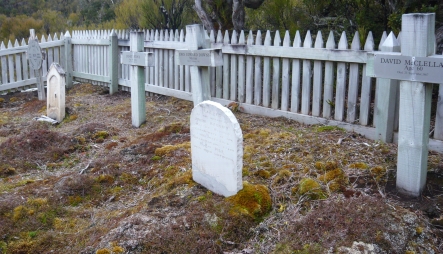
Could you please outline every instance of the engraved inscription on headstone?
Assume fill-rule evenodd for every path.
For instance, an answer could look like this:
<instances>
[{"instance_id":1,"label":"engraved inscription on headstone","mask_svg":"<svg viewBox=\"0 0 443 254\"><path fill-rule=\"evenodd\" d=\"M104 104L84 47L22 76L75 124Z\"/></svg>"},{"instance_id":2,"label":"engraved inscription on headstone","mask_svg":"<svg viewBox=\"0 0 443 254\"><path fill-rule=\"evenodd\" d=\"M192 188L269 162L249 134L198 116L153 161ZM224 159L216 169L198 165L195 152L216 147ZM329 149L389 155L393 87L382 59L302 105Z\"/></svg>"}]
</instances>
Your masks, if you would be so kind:
<instances>
[{"instance_id":1,"label":"engraved inscription on headstone","mask_svg":"<svg viewBox=\"0 0 443 254\"><path fill-rule=\"evenodd\" d=\"M38 40L31 39L29 42L27 53L27 56L29 60L31 69L36 70L40 69L42 65L42 63L43 57L41 48L39 45Z\"/></svg>"},{"instance_id":2,"label":"engraved inscription on headstone","mask_svg":"<svg viewBox=\"0 0 443 254\"><path fill-rule=\"evenodd\" d=\"M58 63L53 63L50 67L47 77L48 94L47 95L47 117L54 119L59 122L63 121L65 114L65 72L62 68Z\"/></svg>"},{"instance_id":3,"label":"engraved inscription on headstone","mask_svg":"<svg viewBox=\"0 0 443 254\"><path fill-rule=\"evenodd\" d=\"M192 163L192 171L194 180L215 193L228 197L234 195L243 188L242 184L243 148L243 139L241 129L236 118L230 110L215 102L209 101L204 101L199 104L192 110L191 117L191 141Z\"/></svg>"}]
</instances>

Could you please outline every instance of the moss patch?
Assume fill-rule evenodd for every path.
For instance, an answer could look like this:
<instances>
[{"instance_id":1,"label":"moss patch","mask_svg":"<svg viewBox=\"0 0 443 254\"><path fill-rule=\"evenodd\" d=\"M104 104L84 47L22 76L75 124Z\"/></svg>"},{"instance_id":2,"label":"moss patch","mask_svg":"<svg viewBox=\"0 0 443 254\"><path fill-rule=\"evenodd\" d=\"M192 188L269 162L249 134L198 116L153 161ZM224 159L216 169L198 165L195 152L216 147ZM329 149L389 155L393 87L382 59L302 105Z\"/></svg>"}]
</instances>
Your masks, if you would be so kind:
<instances>
[{"instance_id":1,"label":"moss patch","mask_svg":"<svg viewBox=\"0 0 443 254\"><path fill-rule=\"evenodd\" d=\"M260 220L269 213L272 207L272 202L269 190L266 186L262 185L257 185L251 184L247 182L243 182L243 189L241 190L235 195L227 198L227 201L230 202L233 206L230 212L235 215L245 215L250 217L255 220Z\"/></svg>"}]
</instances>

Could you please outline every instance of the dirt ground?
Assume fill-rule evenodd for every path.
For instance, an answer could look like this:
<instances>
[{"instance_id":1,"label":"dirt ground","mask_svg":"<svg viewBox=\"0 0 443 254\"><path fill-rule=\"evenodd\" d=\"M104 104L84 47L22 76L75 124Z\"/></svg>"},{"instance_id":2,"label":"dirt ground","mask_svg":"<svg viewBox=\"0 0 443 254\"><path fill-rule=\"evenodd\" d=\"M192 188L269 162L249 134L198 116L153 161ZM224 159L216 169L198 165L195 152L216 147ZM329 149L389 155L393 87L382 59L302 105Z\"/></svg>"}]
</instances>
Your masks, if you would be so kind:
<instances>
[{"instance_id":1,"label":"dirt ground","mask_svg":"<svg viewBox=\"0 0 443 254\"><path fill-rule=\"evenodd\" d=\"M46 102L38 101L36 92L17 92L0 95L0 253L443 253L443 154L429 152L427 184L420 198L408 198L398 193L395 187L397 146L369 140L360 135L332 126L308 126L283 118L269 118L251 115L234 110L243 132L244 143L243 170L244 189L235 196L224 198L205 189L192 180L189 119L193 103L159 95L148 96L146 100L147 122L139 128L131 127L130 93L119 92L111 96L106 88L85 84L78 84L66 92L66 120L56 125L32 119L46 113Z\"/></svg>"}]
</instances>

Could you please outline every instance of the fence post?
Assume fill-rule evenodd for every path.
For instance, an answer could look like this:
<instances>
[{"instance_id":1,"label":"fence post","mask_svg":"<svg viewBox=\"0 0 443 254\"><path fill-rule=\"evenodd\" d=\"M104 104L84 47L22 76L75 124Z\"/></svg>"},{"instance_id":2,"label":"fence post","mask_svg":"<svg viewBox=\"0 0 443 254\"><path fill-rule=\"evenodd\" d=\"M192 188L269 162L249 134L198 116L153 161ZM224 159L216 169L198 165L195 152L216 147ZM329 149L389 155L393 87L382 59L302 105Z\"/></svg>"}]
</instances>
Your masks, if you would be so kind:
<instances>
[{"instance_id":1,"label":"fence post","mask_svg":"<svg viewBox=\"0 0 443 254\"><path fill-rule=\"evenodd\" d=\"M434 135L434 139L443 140L443 84L439 84L439 89L437 106L435 124Z\"/></svg>"},{"instance_id":2,"label":"fence post","mask_svg":"<svg viewBox=\"0 0 443 254\"><path fill-rule=\"evenodd\" d=\"M109 50L109 77L110 79L109 92L111 95L118 91L118 66L119 62L118 55L118 39L117 35L113 29L111 33L109 36L109 43L110 41Z\"/></svg>"},{"instance_id":3,"label":"fence post","mask_svg":"<svg viewBox=\"0 0 443 254\"><path fill-rule=\"evenodd\" d=\"M65 48L64 46L65 52L65 64L64 62L65 70L65 77L66 87L68 88L72 87L73 83L73 64L72 45L71 36L68 30L65 34L64 38Z\"/></svg>"},{"instance_id":4,"label":"fence post","mask_svg":"<svg viewBox=\"0 0 443 254\"><path fill-rule=\"evenodd\" d=\"M397 169L397 189L401 192L413 196L419 196L426 183L430 118L432 91L432 84L413 81L400 81L400 98L399 131ZM402 39L401 54L405 56L424 57L431 55L435 52L435 13L426 14L406 14L402 15Z\"/></svg>"},{"instance_id":5,"label":"fence post","mask_svg":"<svg viewBox=\"0 0 443 254\"><path fill-rule=\"evenodd\" d=\"M376 134L376 138L384 142L391 143L393 142L394 119L396 104L396 98L399 87L398 88L399 81L394 79L378 78L377 86L376 91L377 102L375 110ZM381 46L381 51L386 52L400 52L400 46L392 31Z\"/></svg>"}]
</instances>

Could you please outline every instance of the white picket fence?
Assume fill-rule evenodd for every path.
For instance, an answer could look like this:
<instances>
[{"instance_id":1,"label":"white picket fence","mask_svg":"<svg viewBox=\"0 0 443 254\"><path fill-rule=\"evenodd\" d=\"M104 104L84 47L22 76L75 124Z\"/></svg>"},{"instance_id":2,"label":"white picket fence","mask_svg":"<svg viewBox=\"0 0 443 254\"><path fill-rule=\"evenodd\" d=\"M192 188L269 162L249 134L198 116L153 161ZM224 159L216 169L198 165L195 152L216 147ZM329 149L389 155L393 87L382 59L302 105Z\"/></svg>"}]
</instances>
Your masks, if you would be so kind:
<instances>
[{"instance_id":1,"label":"white picket fence","mask_svg":"<svg viewBox=\"0 0 443 254\"><path fill-rule=\"evenodd\" d=\"M375 124L377 116L375 92L376 79L365 76L365 66L367 59L367 53L375 50L374 40L370 32L362 46L357 32L349 46L347 34L343 31L337 43L333 32L329 33L326 40L321 32L312 37L309 31L303 39L298 31L292 40L287 31L282 38L277 30L272 37L269 31L262 34L260 30L255 33L217 32L211 31L208 35L212 48L221 49L223 54L223 66L210 68L211 91L212 99L225 105L234 101L240 103L240 107L243 112L275 117L283 116L308 124L322 124L335 125L362 134L371 139L378 139ZM114 55L122 51L129 51L129 31L117 31L113 34L109 31L72 31L72 54L66 57L72 57L73 68L72 73L75 80L90 82L98 85L111 86L114 81L123 90L130 90L129 66L120 64L120 59ZM145 30L145 52L154 52L155 66L146 68L146 78L145 87L147 92L166 95L192 101L189 66L175 65L175 49L187 49L186 38L183 30ZM0 52L1 64L1 79L0 90L21 89L34 85L36 80L31 76L25 54L27 45L22 41L22 46L9 44L7 50L2 43ZM64 36L42 38L41 45L48 57L44 62L44 77L51 62L59 60L64 68L63 59ZM443 153L443 85L440 85L437 112L430 119L435 119L429 148ZM377 49L387 37L385 32ZM115 46L112 42L113 36L118 38ZM113 74L113 66L119 72ZM397 126L399 121L393 121Z\"/></svg>"},{"instance_id":2,"label":"white picket fence","mask_svg":"<svg viewBox=\"0 0 443 254\"><path fill-rule=\"evenodd\" d=\"M6 48L3 41L0 46L1 80L0 91L11 90L21 90L36 87L36 79L33 72L29 66L26 54L28 47L24 38L20 43L16 40L13 45L10 40ZM65 61L64 47L65 43L65 39L63 34L54 34L53 36L49 35L47 37L42 36L40 40L40 45L45 54L45 61L42 62L43 78L46 79L48 69L53 62L64 63Z\"/></svg>"}]
</instances>

